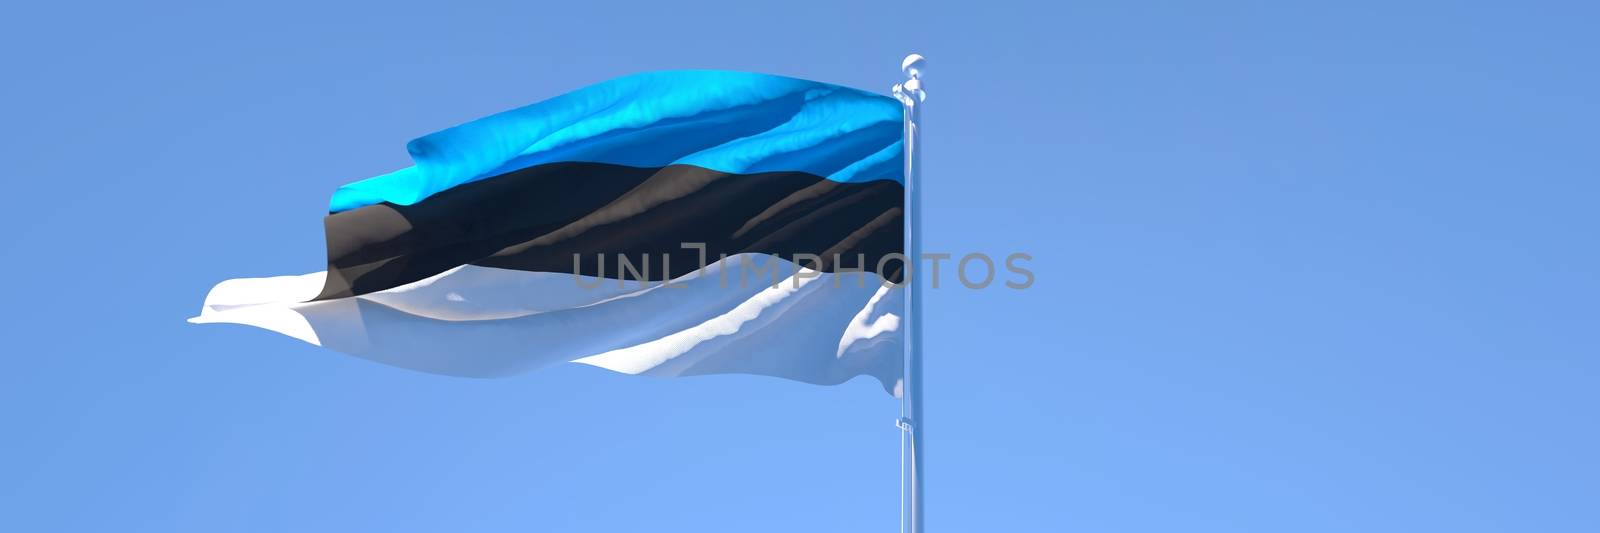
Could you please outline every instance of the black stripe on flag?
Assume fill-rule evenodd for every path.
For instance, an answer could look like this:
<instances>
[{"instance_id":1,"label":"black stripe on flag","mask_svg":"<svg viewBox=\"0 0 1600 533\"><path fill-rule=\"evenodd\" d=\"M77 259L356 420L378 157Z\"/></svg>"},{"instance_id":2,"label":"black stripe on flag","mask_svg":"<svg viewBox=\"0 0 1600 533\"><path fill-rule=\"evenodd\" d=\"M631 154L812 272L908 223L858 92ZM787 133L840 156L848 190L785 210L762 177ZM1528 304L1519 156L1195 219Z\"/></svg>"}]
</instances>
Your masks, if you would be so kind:
<instances>
[{"instance_id":1,"label":"black stripe on flag","mask_svg":"<svg viewBox=\"0 0 1600 533\"><path fill-rule=\"evenodd\" d=\"M890 179L846 184L803 172L732 174L686 165L644 168L598 163L564 162L539 165L447 189L413 205L378 204L330 215L326 219L329 278L319 300L381 291L423 279L464 264L529 271L571 273L618 279L619 253L636 266L649 264L648 280L657 281L687 274L700 267L700 250L682 247L683 243L703 243L710 262L722 254L765 253L792 259L797 254L817 254L821 271L862 268L872 270L886 255L902 253L903 185ZM898 268L885 275L898 283Z\"/></svg>"}]
</instances>

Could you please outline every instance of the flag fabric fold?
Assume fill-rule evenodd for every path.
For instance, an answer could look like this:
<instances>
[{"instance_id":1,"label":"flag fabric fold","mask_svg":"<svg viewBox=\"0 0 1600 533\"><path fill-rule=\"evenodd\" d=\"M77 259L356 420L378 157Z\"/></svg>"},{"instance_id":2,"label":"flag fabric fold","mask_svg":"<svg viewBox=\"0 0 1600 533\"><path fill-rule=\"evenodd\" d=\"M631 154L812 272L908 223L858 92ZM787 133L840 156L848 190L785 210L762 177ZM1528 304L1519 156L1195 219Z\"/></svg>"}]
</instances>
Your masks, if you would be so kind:
<instances>
[{"instance_id":1,"label":"flag fabric fold","mask_svg":"<svg viewBox=\"0 0 1600 533\"><path fill-rule=\"evenodd\" d=\"M327 270L302 276L228 280L213 288L195 322L249 324L359 357L426 372L483 377L508 375L559 362L577 362L631 374L666 376L732 373L760 374L829 385L867 374L898 395L901 357L903 234L903 153L900 103L888 97L829 84L761 74L714 71L666 71L623 77L424 136L407 144L415 165L338 188L326 217Z\"/></svg>"}]
</instances>

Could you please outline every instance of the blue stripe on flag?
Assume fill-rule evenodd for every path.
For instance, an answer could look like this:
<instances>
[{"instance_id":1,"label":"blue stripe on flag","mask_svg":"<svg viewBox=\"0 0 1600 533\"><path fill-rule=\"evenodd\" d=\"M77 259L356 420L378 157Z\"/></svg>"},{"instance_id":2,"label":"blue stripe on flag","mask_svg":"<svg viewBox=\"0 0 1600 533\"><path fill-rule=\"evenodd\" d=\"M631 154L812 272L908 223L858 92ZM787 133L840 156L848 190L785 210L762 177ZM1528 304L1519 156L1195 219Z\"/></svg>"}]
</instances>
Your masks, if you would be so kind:
<instances>
[{"instance_id":1,"label":"blue stripe on flag","mask_svg":"<svg viewBox=\"0 0 1600 533\"><path fill-rule=\"evenodd\" d=\"M667 71L638 74L603 82L534 104L476 120L413 140L407 147L416 165L340 187L331 201L330 211L338 212L383 202L410 205L448 188L538 164L563 161L605 163L641 167L681 164L740 174L785 171L805 172L841 182L881 180L903 181L901 105L892 98L840 86L773 75L725 71Z\"/></svg>"}]
</instances>

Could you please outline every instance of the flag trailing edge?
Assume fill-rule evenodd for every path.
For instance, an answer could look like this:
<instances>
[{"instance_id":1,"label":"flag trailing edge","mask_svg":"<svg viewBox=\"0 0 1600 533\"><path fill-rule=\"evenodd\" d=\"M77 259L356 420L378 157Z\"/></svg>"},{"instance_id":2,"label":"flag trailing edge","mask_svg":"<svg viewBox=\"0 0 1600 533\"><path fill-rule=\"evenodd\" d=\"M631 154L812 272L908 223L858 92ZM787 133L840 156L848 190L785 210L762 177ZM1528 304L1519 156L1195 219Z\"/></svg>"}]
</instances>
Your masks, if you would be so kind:
<instances>
[{"instance_id":1,"label":"flag trailing edge","mask_svg":"<svg viewBox=\"0 0 1600 533\"><path fill-rule=\"evenodd\" d=\"M904 313L898 272L871 272L887 257L903 253L903 134L900 102L888 97L824 83L761 74L719 71L665 71L619 78L418 138L407 145L415 165L338 188L326 219L328 270L302 276L228 280L214 287L195 322L249 324L357 356L416 370L464 376L503 376L557 362L574 361L625 373L665 376L729 373L763 374L825 385L869 374L898 396L902 369L900 320ZM785 274L781 283L743 282L744 272L775 265ZM643 272L620 270L618 257L647 265ZM621 282L625 274L655 283ZM797 254L817 258L798 265Z\"/></svg>"}]
</instances>

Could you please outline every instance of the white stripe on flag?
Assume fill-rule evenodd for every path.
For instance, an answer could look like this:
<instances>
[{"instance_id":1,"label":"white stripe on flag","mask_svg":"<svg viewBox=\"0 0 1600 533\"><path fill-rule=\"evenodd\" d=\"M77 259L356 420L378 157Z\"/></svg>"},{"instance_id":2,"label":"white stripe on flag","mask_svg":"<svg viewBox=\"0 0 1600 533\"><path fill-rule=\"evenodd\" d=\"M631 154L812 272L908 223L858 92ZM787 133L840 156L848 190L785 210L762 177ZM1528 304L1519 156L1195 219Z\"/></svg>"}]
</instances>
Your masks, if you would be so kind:
<instances>
[{"instance_id":1,"label":"white stripe on flag","mask_svg":"<svg viewBox=\"0 0 1600 533\"><path fill-rule=\"evenodd\" d=\"M760 255L738 255L672 281L671 286L577 276L567 273L528 272L466 265L411 284L363 296L308 303L321 289L326 273L224 281L212 290L196 323L234 323L259 327L352 355L405 368L441 374L481 377L509 375L560 362L574 361L624 373L663 376L739 373L767 375L817 384L838 384L860 374L875 376L891 394L897 394L901 370L900 318L903 306L902 287L884 287L876 273L819 273L807 269L771 288L770 278L755 276L741 284L744 263ZM796 272L793 262L763 257L755 263L779 260L779 272Z\"/></svg>"}]
</instances>

